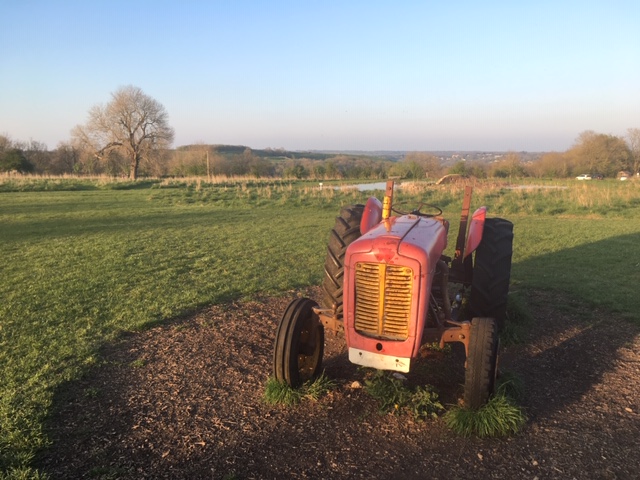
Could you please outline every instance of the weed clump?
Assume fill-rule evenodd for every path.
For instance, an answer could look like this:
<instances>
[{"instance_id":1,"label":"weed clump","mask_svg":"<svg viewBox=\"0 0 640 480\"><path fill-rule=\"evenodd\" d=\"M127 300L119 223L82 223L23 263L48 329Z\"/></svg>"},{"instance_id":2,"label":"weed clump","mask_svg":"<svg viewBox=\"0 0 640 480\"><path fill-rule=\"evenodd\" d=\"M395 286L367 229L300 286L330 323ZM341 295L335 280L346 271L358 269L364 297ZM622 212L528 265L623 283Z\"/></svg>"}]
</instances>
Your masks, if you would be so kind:
<instances>
[{"instance_id":1,"label":"weed clump","mask_svg":"<svg viewBox=\"0 0 640 480\"><path fill-rule=\"evenodd\" d=\"M516 405L505 395L495 395L483 406L476 411L465 407L456 407L448 411L444 416L444 420L448 427L458 434L467 437L473 436L482 437L502 437L519 432L526 421L526 417L520 408Z\"/></svg>"},{"instance_id":2,"label":"weed clump","mask_svg":"<svg viewBox=\"0 0 640 480\"><path fill-rule=\"evenodd\" d=\"M444 416L444 420L448 427L456 433L465 437L476 436L481 438L490 437L503 437L518 433L526 422L527 418L522 408L517 405L515 399L522 397L523 387L518 378L512 375L506 375L497 388L495 393L486 404L476 410L458 406L448 410Z\"/></svg>"},{"instance_id":3,"label":"weed clump","mask_svg":"<svg viewBox=\"0 0 640 480\"><path fill-rule=\"evenodd\" d=\"M320 376L313 380L306 382L298 389L292 388L287 384L272 377L269 378L265 386L265 390L263 398L266 403L272 405L284 405L289 406L298 404L305 398L312 400L317 400L326 394L335 387L336 383L327 377L323 372Z\"/></svg>"},{"instance_id":4,"label":"weed clump","mask_svg":"<svg viewBox=\"0 0 640 480\"><path fill-rule=\"evenodd\" d=\"M437 418L439 412L445 409L438 400L438 395L430 385L420 386L413 390L407 387L402 380L386 373L382 371L376 371L371 378L365 380L365 391L380 403L380 410L383 412L390 412L399 413L402 411L409 411L416 419L433 418Z\"/></svg>"}]
</instances>

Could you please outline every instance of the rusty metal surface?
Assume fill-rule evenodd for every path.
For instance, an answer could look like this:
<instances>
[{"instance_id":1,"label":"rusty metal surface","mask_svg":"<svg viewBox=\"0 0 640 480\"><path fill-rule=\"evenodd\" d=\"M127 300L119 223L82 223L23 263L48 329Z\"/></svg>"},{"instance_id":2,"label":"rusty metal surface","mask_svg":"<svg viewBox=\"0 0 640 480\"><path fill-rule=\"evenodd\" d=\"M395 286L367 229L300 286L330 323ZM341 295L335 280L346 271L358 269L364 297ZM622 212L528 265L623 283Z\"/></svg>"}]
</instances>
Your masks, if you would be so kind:
<instances>
[{"instance_id":1,"label":"rusty metal surface","mask_svg":"<svg viewBox=\"0 0 640 480\"><path fill-rule=\"evenodd\" d=\"M429 343L438 342L441 348L443 348L445 343L453 343L458 342L463 344L465 348L465 354L468 355L468 351L471 327L470 322L454 322L448 321L448 323L452 323L452 326L444 328L431 328L425 329L423 336L423 343Z\"/></svg>"},{"instance_id":2,"label":"rusty metal surface","mask_svg":"<svg viewBox=\"0 0 640 480\"><path fill-rule=\"evenodd\" d=\"M466 243L467 231L469 220L469 215L473 188L470 186L466 186L463 201L460 224L456 244L456 250L451 265L451 280L458 283L469 284L472 273L472 269L471 258L464 259L464 252Z\"/></svg>"},{"instance_id":3,"label":"rusty metal surface","mask_svg":"<svg viewBox=\"0 0 640 480\"><path fill-rule=\"evenodd\" d=\"M344 325L342 320L338 320L336 315L334 311L330 309L325 309L315 308L314 311L324 328L332 331L336 333L344 332Z\"/></svg>"}]
</instances>

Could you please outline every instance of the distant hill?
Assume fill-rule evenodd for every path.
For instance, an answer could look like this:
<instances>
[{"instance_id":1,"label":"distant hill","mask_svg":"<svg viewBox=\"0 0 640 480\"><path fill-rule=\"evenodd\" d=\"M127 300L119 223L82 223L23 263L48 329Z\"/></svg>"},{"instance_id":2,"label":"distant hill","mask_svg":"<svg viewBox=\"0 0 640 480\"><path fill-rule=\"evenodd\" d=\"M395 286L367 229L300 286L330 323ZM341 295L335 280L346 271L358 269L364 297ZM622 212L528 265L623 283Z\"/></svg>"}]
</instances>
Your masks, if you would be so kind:
<instances>
[{"instance_id":1,"label":"distant hill","mask_svg":"<svg viewBox=\"0 0 640 480\"><path fill-rule=\"evenodd\" d=\"M253 149L249 147L241 145L199 145L188 145L177 147L176 151L201 150L208 147L210 152L226 156L235 155L239 155L249 149L253 155L260 157L274 159L300 159L323 160L342 155L357 157L374 157L378 159L393 160L401 159L404 154L399 158L395 158L391 155L387 155L377 152L333 151L320 151L316 150L302 151L292 151L279 148L275 149L270 148L264 149Z\"/></svg>"},{"instance_id":2,"label":"distant hill","mask_svg":"<svg viewBox=\"0 0 640 480\"><path fill-rule=\"evenodd\" d=\"M210 152L226 156L237 155L241 154L248 148L250 149L253 155L274 160L296 159L325 160L339 156L343 156L359 158L370 158L378 160L401 161L406 155L415 150L375 150L371 151L361 150L323 150L293 151L280 148L254 149L242 145L188 145L175 148L180 151L209 148ZM500 158L509 152L496 151L423 151L438 158L439 158L443 165L451 165L459 161L476 161L482 163L490 163ZM541 157L544 152L517 152L523 162L533 161Z\"/></svg>"}]
</instances>

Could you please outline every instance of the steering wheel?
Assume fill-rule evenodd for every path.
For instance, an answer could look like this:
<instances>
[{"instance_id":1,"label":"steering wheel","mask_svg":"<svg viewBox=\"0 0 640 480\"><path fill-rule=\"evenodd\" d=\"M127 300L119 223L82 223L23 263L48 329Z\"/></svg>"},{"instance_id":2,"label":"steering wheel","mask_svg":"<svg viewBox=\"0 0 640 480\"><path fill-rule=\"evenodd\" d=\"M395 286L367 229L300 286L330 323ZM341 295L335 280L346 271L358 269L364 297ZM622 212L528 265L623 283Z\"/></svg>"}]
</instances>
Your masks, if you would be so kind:
<instances>
[{"instance_id":1,"label":"steering wheel","mask_svg":"<svg viewBox=\"0 0 640 480\"><path fill-rule=\"evenodd\" d=\"M400 215L414 215L423 217L430 218L441 215L443 213L442 209L437 206L430 204L425 203L421 201L416 208L409 212L402 211L392 208L392 211ZM435 213L424 213L420 211L423 207L427 207L427 208L435 210Z\"/></svg>"}]
</instances>

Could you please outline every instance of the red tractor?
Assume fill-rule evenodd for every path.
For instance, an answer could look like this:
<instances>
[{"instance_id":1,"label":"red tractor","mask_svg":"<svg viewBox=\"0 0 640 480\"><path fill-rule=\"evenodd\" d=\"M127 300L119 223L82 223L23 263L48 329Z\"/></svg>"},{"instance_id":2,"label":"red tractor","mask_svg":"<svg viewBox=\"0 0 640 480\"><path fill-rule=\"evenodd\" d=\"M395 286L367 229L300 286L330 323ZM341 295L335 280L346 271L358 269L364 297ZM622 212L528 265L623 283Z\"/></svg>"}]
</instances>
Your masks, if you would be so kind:
<instances>
[{"instance_id":1,"label":"red tractor","mask_svg":"<svg viewBox=\"0 0 640 480\"><path fill-rule=\"evenodd\" d=\"M486 207L480 207L469 217L472 188L466 187L454 258L444 256L450 222L442 218L442 209L422 203L411 212L398 211L393 205L394 181L388 181L383 202L372 196L366 204L343 207L330 234L325 267L323 308L309 298L298 298L289 304L277 329L273 359L275 379L296 387L320 374L324 347L324 328L344 333L350 361L356 365L408 373L424 344L438 341L442 348L445 343L458 342L463 344L466 351L464 401L469 408L477 409L485 403L493 391L496 376L498 353L498 332L505 320L512 254L513 224L505 219L486 218ZM433 213L421 212L427 206Z\"/></svg>"}]
</instances>

